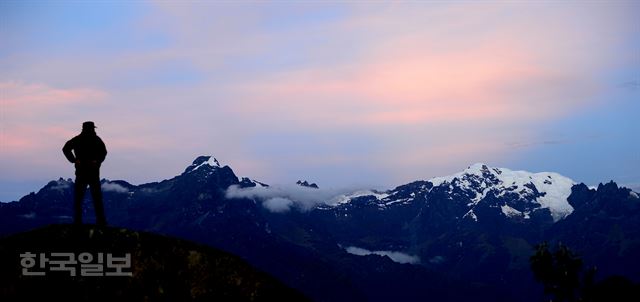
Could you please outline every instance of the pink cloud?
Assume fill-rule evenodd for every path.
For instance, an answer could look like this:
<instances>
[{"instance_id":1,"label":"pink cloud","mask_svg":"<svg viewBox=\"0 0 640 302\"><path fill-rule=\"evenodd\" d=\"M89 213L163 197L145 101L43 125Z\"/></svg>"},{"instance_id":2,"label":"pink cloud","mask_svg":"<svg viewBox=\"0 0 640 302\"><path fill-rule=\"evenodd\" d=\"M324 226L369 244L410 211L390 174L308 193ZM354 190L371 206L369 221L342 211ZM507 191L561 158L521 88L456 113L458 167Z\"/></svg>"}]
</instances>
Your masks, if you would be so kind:
<instances>
[{"instance_id":1,"label":"pink cloud","mask_svg":"<svg viewBox=\"0 0 640 302\"><path fill-rule=\"evenodd\" d=\"M73 167L69 166L62 154L61 149L65 142L79 133L82 121L91 120L96 121L98 133L107 145L109 159L103 167L104 177L126 179L133 181L150 181L162 176L179 173L192 155L183 163L173 164L156 164L165 161L169 153L185 145L176 144L180 139L175 135L183 130L162 124L170 118L163 112L168 112L169 117L181 120L170 110L166 111L162 106L151 106L147 103L134 101L138 99L161 99L156 95L150 96L143 91L135 90L136 94L123 96L121 92L109 92L99 89L82 87L62 88L44 84L37 84L14 81L0 82L1 93L0 146L0 179L17 177L54 178L73 175ZM163 133L168 127L175 133ZM130 168L145 166L145 169ZM158 154L158 150L163 150L163 154ZM184 152L193 153L192 149Z\"/></svg>"},{"instance_id":2,"label":"pink cloud","mask_svg":"<svg viewBox=\"0 0 640 302\"><path fill-rule=\"evenodd\" d=\"M616 20L615 9L565 5L554 6L536 5L444 5L431 9L418 5L398 5L386 7L363 8L348 20L328 27L324 33L326 48L344 48L347 52L352 45L337 45L332 41L346 41L339 38L348 35L363 50L351 60L314 62L250 79L234 87L232 112L242 120L259 121L276 129L305 129L322 133L358 132L375 137L386 145L359 156L357 162L375 164L400 177L419 177L432 171L449 172L476 161L503 162L515 153L506 145L508 141L536 139L535 125L563 118L587 108L600 105L595 97L601 90L599 75L616 64L613 36L625 32L625 22ZM337 154L329 154L326 158L344 158Z\"/></svg>"},{"instance_id":3,"label":"pink cloud","mask_svg":"<svg viewBox=\"0 0 640 302\"><path fill-rule=\"evenodd\" d=\"M276 110L287 112L288 116L300 121L324 123L329 118L335 125L400 124L410 124L456 122L471 122L480 120L501 119L536 120L554 117L581 100L576 98L563 99L561 103L553 102L568 95L579 95L583 93L571 90L577 86L575 82L556 93L541 94L541 90L554 88L544 86L563 76L535 63L539 58L535 52L514 46L484 47L449 53L432 52L425 47L400 48L396 51L375 54L355 65L296 71L260 80L252 85L242 87L244 96L240 111L260 115ZM574 79L580 83L589 82L589 77ZM537 102L537 106L531 106L533 101ZM425 50L416 52L416 48Z\"/></svg>"},{"instance_id":4,"label":"pink cloud","mask_svg":"<svg viewBox=\"0 0 640 302\"><path fill-rule=\"evenodd\" d=\"M5 110L17 110L26 108L19 108L19 106L34 108L41 106L46 106L65 105L73 103L91 101L97 101L105 98L106 94L104 91L88 88L80 88L68 89L56 88L41 84L26 83L15 81L7 81L5 82L0 82L0 91L2 91L2 102Z\"/></svg>"},{"instance_id":5,"label":"pink cloud","mask_svg":"<svg viewBox=\"0 0 640 302\"><path fill-rule=\"evenodd\" d=\"M2 145L0 151L3 155L12 154L18 154L40 150L53 140L63 139L71 134L70 129L78 129L77 124L72 128L63 127L70 121L63 119L69 109L83 104L99 102L108 95L104 92L99 90L87 88L75 88L69 89L57 88L42 84L32 84L15 81L0 82L2 113L3 117L1 122L0 141Z\"/></svg>"},{"instance_id":6,"label":"pink cloud","mask_svg":"<svg viewBox=\"0 0 640 302\"><path fill-rule=\"evenodd\" d=\"M593 97L599 90L596 79L600 70L615 64L610 56L612 43L602 43L603 34L624 32L625 22L614 22L616 10L606 6L544 5L428 5L377 5L356 7L354 15L343 22L329 26L326 32L328 47L342 47L331 43L331 37L351 36L355 39L354 44L366 46L360 55L350 61L328 62L274 73L237 86L238 101L235 105L237 112L250 116L274 116L277 122L300 123L309 126L325 127L438 124L457 123L467 124L481 121L506 122L539 122L565 116L572 108L593 105Z\"/></svg>"}]
</instances>

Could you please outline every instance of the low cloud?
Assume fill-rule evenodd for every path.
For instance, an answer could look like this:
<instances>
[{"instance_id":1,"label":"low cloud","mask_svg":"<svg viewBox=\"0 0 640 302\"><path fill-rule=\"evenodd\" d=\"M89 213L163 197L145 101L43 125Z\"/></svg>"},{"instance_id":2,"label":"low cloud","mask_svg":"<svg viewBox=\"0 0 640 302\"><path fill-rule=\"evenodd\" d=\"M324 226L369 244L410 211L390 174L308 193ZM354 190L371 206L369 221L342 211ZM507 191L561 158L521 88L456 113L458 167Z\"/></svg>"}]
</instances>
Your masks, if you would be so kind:
<instances>
[{"instance_id":1,"label":"low cloud","mask_svg":"<svg viewBox=\"0 0 640 302\"><path fill-rule=\"evenodd\" d=\"M126 193L130 191L125 187L116 183L115 183L108 182L101 185L102 190L107 192Z\"/></svg>"},{"instance_id":2,"label":"low cloud","mask_svg":"<svg viewBox=\"0 0 640 302\"><path fill-rule=\"evenodd\" d=\"M263 206L271 211L271 212L280 213L289 211L291 206L293 205L293 201L287 198L275 197L276 198L271 198L266 200L263 202Z\"/></svg>"},{"instance_id":3,"label":"low cloud","mask_svg":"<svg viewBox=\"0 0 640 302\"><path fill-rule=\"evenodd\" d=\"M53 190L62 191L64 191L70 188L71 187L71 183L65 182L60 182L50 188Z\"/></svg>"},{"instance_id":4,"label":"low cloud","mask_svg":"<svg viewBox=\"0 0 640 302\"><path fill-rule=\"evenodd\" d=\"M358 196L368 195L362 192L368 192L374 195L374 192L352 188L329 189L323 188L317 189L305 187L297 185L272 185L268 187L259 187L241 188L235 185L228 188L226 194L226 198L248 198L260 200L265 208L275 213L283 213L295 208L301 211L308 211L320 205L336 205L356 192Z\"/></svg>"},{"instance_id":5,"label":"low cloud","mask_svg":"<svg viewBox=\"0 0 640 302\"><path fill-rule=\"evenodd\" d=\"M28 219L32 219L36 218L36 214L33 212L31 212L26 214L20 215L18 216Z\"/></svg>"},{"instance_id":6,"label":"low cloud","mask_svg":"<svg viewBox=\"0 0 640 302\"><path fill-rule=\"evenodd\" d=\"M387 256L393 261L398 263L407 264L419 264L421 259L417 256L414 256L404 253L396 251L382 251L384 250L376 251L372 251L354 246L350 246L345 249L348 253L355 255L361 256L372 255Z\"/></svg>"}]
</instances>

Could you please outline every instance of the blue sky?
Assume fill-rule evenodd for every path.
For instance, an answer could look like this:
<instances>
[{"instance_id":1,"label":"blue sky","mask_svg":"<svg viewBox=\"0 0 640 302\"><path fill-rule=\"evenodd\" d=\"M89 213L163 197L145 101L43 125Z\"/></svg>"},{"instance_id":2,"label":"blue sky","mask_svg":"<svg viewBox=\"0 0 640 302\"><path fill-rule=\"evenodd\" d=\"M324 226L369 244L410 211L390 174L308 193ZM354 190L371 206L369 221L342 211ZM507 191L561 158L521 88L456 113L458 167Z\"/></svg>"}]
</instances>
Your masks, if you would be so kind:
<instances>
[{"instance_id":1,"label":"blue sky","mask_svg":"<svg viewBox=\"0 0 640 302\"><path fill-rule=\"evenodd\" d=\"M327 186L368 186L390 188L410 181L455 173L476 162L518 170L553 171L590 185L610 180L629 186L640 187L640 143L636 136L640 127L640 32L639 3L632 1L554 3L440 2L359 3L279 2L153 2L1 1L0 6L0 201L14 200L58 177L73 177L73 168L65 162L60 150L65 141L77 133L83 120L94 120L110 151L101 176L111 179L123 179L136 184L168 178L180 173L197 155L212 154L239 174L268 183L291 183L303 178Z\"/></svg>"}]
</instances>

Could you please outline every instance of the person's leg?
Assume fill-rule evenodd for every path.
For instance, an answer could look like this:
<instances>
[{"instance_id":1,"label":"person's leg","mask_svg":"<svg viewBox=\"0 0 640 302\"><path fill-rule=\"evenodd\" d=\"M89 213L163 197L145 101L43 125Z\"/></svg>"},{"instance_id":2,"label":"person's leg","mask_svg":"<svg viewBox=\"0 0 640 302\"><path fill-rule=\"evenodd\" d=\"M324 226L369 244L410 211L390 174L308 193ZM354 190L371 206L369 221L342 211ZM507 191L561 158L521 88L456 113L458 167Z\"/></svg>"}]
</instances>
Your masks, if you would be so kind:
<instances>
[{"instance_id":1,"label":"person's leg","mask_svg":"<svg viewBox=\"0 0 640 302\"><path fill-rule=\"evenodd\" d=\"M82 206L85 193L87 185L86 181L81 177L77 176L75 181L74 194L74 224L82 224Z\"/></svg>"},{"instance_id":2,"label":"person's leg","mask_svg":"<svg viewBox=\"0 0 640 302\"><path fill-rule=\"evenodd\" d=\"M106 219L104 211L103 201L100 182L99 178L94 178L90 183L90 188L93 201L96 215L96 223L99 225L106 225Z\"/></svg>"}]
</instances>

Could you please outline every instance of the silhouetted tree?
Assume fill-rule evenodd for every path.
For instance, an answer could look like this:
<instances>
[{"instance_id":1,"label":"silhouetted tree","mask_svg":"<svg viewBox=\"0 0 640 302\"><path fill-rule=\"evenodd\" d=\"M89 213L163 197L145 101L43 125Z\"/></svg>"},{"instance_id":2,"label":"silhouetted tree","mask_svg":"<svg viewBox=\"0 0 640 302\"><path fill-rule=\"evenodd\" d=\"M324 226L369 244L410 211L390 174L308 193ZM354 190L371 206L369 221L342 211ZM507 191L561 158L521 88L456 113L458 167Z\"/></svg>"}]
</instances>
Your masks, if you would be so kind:
<instances>
[{"instance_id":1,"label":"silhouetted tree","mask_svg":"<svg viewBox=\"0 0 640 302\"><path fill-rule=\"evenodd\" d=\"M565 246L558 243L558 247L554 253L549 251L547 242L536 245L536 253L530 258L531 268L537 281L541 282L544 286L545 293L554 297L553 301L577 301L578 293L580 289L580 273L583 261Z\"/></svg>"},{"instance_id":2,"label":"silhouetted tree","mask_svg":"<svg viewBox=\"0 0 640 302\"><path fill-rule=\"evenodd\" d=\"M549 251L549 245L545 242L536 246L536 252L530 258L530 263L535 279L543 284L545 294L552 296L551 301L556 302L567 301L572 302L576 301L585 302L614 301L640 301L640 285L634 283L628 279L620 276L613 276L596 283L595 276L597 271L595 267L582 271L582 259L571 251L568 247L559 243L554 252Z\"/></svg>"}]
</instances>

